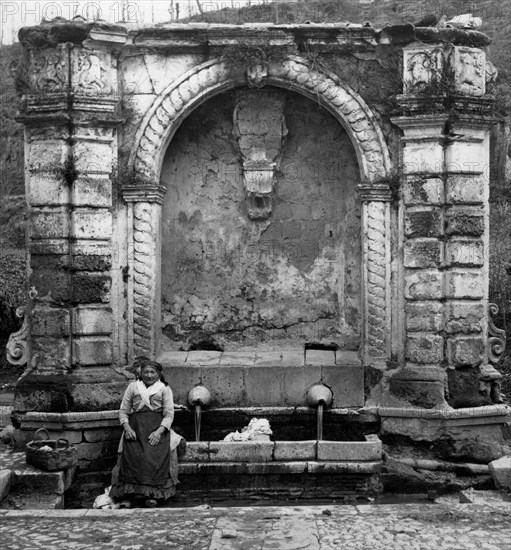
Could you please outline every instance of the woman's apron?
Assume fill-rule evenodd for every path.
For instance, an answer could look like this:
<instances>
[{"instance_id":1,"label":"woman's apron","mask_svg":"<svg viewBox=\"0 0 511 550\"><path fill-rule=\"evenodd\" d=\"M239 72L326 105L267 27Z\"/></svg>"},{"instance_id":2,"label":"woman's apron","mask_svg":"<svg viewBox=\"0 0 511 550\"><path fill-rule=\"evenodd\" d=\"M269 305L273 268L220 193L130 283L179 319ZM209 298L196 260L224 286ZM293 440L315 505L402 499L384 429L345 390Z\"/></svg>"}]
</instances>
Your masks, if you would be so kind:
<instances>
[{"instance_id":1,"label":"woman's apron","mask_svg":"<svg viewBox=\"0 0 511 550\"><path fill-rule=\"evenodd\" d=\"M162 419L162 413L145 409L131 414L129 421L137 436L137 440L130 440L124 438L120 464L119 481L123 483L149 485L157 487L161 487L168 483L170 476L170 434L167 429L162 435L158 444L153 446L149 443L148 436L160 426Z\"/></svg>"}]
</instances>

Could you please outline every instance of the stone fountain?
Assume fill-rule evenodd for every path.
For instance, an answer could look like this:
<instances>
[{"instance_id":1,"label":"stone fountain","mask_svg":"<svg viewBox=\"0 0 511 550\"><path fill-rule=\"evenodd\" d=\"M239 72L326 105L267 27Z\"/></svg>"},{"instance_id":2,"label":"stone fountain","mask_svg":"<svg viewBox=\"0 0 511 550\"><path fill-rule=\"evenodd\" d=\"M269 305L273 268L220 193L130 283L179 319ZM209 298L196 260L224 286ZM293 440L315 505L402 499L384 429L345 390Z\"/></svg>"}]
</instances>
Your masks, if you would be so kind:
<instances>
[{"instance_id":1,"label":"stone fountain","mask_svg":"<svg viewBox=\"0 0 511 550\"><path fill-rule=\"evenodd\" d=\"M508 408L499 404L498 372L493 368L503 336L492 329L488 300L488 247L489 131L493 123L491 87L495 72L484 54L490 39L477 31L400 26L377 29L344 25L168 25L145 27L59 20L20 30L29 84L20 117L25 127L31 294L24 329L10 340L11 360L27 359L27 369L17 385L14 417L25 441L42 424L79 444L83 472L115 454L118 431L115 414L134 359L142 354L162 362L178 406L175 426L193 438L187 399L191 388L205 386L212 401L200 416L203 438L186 456L182 472L219 474L233 458L232 449L215 440L233 428L226 421L271 415L279 433L303 443L280 440L236 449L241 462L229 473L243 476L281 473L376 476L382 449L376 435L447 444L451 459L488 461L509 450L502 428L509 420ZM324 413L325 442L313 432L290 433L315 417L307 402L307 391L319 383L330 389L332 401ZM250 51L266 52L264 61L250 60ZM279 461L301 463L282 470Z\"/></svg>"}]
</instances>

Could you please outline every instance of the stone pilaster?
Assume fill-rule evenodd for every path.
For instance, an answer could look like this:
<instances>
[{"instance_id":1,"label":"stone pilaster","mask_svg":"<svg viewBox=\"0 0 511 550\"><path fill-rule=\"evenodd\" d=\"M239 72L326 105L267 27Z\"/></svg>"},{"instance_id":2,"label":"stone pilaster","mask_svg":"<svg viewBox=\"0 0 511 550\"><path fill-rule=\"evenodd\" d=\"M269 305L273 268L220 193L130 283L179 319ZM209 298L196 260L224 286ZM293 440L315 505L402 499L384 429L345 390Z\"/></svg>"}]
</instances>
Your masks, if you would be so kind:
<instances>
[{"instance_id":1,"label":"stone pilaster","mask_svg":"<svg viewBox=\"0 0 511 550\"><path fill-rule=\"evenodd\" d=\"M417 406L431 407L444 404L454 392L458 397L455 406L481 405L490 401L479 393L480 370L487 362L486 355L488 288L487 254L488 250L488 195L489 151L488 131L492 121L481 114L492 102L484 97L484 52L478 49L453 46L415 46L405 51L404 76L405 94L399 98L403 110L407 115L393 120L402 130L402 182L401 198L404 221L402 234L403 250L405 314L405 367L391 381L391 392Z\"/></svg>"},{"instance_id":2,"label":"stone pilaster","mask_svg":"<svg viewBox=\"0 0 511 550\"><path fill-rule=\"evenodd\" d=\"M57 385L51 384L52 375L72 374L76 379L82 367L104 367L113 364L112 277L113 263L112 180L117 160L117 130L116 63L114 55L107 51L92 51L70 43L44 48L34 48L29 40L25 45L29 58L30 92L25 97L21 120L25 124L26 180L30 224L29 243L31 301L29 346L30 350L29 367L31 373L17 389L17 410L59 408L65 411L69 405L69 382L64 376ZM45 384L41 377L49 382L50 387L41 389L36 397L29 384ZM84 396L75 396L75 404Z\"/></svg>"},{"instance_id":3,"label":"stone pilaster","mask_svg":"<svg viewBox=\"0 0 511 550\"><path fill-rule=\"evenodd\" d=\"M488 336L488 298L489 276L488 270L489 244L489 133L490 125L487 120L477 117L461 116L452 124L449 138L446 143L446 171L445 176L446 210L445 263L446 288L444 322L446 342L446 365L448 373L450 399L457 406L474 406L491 403L490 387L486 388L483 382L488 376L487 340Z\"/></svg>"},{"instance_id":4,"label":"stone pilaster","mask_svg":"<svg viewBox=\"0 0 511 550\"><path fill-rule=\"evenodd\" d=\"M401 237L403 246L404 292L405 369L391 380L391 391L415 405L431 407L444 402L445 373L443 368L445 341L443 333L444 305L445 298L444 287L445 274L443 269L444 259L444 137L442 132L447 118L442 114L425 117L403 117L397 122L403 131L402 152L401 200L404 220Z\"/></svg>"}]
</instances>

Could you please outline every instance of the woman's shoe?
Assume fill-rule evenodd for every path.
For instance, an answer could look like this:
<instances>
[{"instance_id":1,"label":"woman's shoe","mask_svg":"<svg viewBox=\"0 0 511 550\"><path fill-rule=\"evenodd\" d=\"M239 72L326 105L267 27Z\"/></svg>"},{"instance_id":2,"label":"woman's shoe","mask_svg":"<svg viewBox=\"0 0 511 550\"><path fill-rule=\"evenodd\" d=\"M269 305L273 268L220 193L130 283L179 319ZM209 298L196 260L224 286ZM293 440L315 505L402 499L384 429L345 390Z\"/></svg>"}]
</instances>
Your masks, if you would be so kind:
<instances>
[{"instance_id":1,"label":"woman's shoe","mask_svg":"<svg viewBox=\"0 0 511 550\"><path fill-rule=\"evenodd\" d=\"M156 500L154 499L146 499L145 502L145 507L148 508L153 508L158 506L158 504Z\"/></svg>"}]
</instances>

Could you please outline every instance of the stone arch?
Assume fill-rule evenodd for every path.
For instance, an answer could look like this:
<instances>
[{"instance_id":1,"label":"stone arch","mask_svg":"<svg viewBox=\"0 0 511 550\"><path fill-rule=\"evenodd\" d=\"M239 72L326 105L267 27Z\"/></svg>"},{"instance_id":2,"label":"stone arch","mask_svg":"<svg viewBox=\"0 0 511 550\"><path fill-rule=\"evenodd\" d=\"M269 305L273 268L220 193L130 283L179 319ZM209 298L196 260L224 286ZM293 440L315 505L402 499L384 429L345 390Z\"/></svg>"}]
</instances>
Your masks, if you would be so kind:
<instances>
[{"instance_id":1,"label":"stone arch","mask_svg":"<svg viewBox=\"0 0 511 550\"><path fill-rule=\"evenodd\" d=\"M292 90L317 101L333 115L347 131L355 150L361 173L360 195L363 203L362 217L363 263L363 302L362 357L365 364L384 364L389 360L391 347L390 336L390 189L380 181L390 174L391 165L388 150L383 134L372 112L363 99L350 88L340 82L337 76L311 70L306 60L293 56L282 63L268 65L264 84ZM159 187L160 172L166 150L182 121L198 106L214 95L247 82L247 75L241 71L230 71L222 60L216 59L195 67L170 85L155 102L143 120L136 136L130 159L130 167L136 175L137 185L123 190L125 199L130 205L128 217L132 234L130 238L133 276L128 308L131 331L131 356L139 354L156 355L159 346L160 288L158 257L161 202L165 191Z\"/></svg>"},{"instance_id":2,"label":"stone arch","mask_svg":"<svg viewBox=\"0 0 511 550\"><path fill-rule=\"evenodd\" d=\"M269 64L266 84L293 90L320 102L322 106L332 113L346 130L353 144L359 163L363 182L373 183L387 176L390 170L390 162L388 150L383 134L372 112L363 99L348 86L341 83L336 75L312 70L306 60L293 56L282 63ZM157 182L166 149L177 129L190 112L213 95L246 82L245 76L238 72L230 71L222 60L216 59L198 66L186 73L166 88L144 118L136 137L130 160L130 164L135 173L147 181Z\"/></svg>"}]
</instances>

